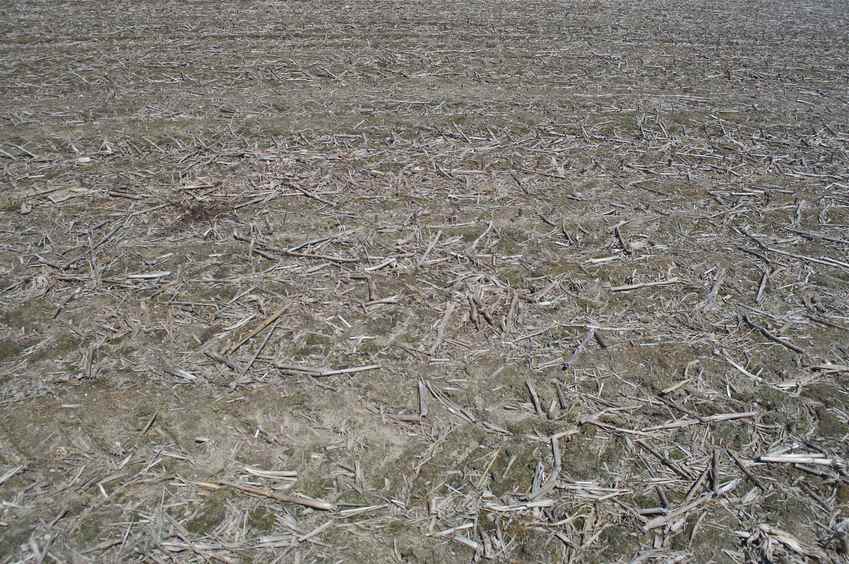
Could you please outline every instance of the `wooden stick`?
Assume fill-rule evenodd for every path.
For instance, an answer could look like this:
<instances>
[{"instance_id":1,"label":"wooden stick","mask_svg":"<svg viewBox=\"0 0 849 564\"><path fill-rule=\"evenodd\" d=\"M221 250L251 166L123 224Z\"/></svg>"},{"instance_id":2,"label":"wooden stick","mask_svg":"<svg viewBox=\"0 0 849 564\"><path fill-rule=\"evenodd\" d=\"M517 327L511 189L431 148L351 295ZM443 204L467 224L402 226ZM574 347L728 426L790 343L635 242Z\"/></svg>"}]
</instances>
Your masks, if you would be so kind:
<instances>
[{"instance_id":1,"label":"wooden stick","mask_svg":"<svg viewBox=\"0 0 849 564\"><path fill-rule=\"evenodd\" d=\"M238 484L230 482L188 482L209 489L219 489L224 487L233 489L258 497L264 497L276 500L285 503L290 503L325 511L334 511L338 508L336 505L326 501L314 499L303 496L292 494L281 494L269 489L248 485Z\"/></svg>"},{"instance_id":2,"label":"wooden stick","mask_svg":"<svg viewBox=\"0 0 849 564\"><path fill-rule=\"evenodd\" d=\"M618 292L629 291L651 287L654 287L681 283L681 279L676 277L667 280L654 282L643 283L612 287L609 291Z\"/></svg>"},{"instance_id":3,"label":"wooden stick","mask_svg":"<svg viewBox=\"0 0 849 564\"><path fill-rule=\"evenodd\" d=\"M288 309L289 305L287 304L279 309L243 338L227 350L225 354L229 355L233 353L246 343L248 341L260 333L269 326L277 321L283 314Z\"/></svg>"},{"instance_id":4,"label":"wooden stick","mask_svg":"<svg viewBox=\"0 0 849 564\"><path fill-rule=\"evenodd\" d=\"M756 485L762 491L766 491L765 487L757 477L748 470L734 452L727 448L726 451L738 467L748 479Z\"/></svg>"},{"instance_id":5,"label":"wooden stick","mask_svg":"<svg viewBox=\"0 0 849 564\"><path fill-rule=\"evenodd\" d=\"M356 367L337 369L331 369L304 367L295 365L283 364L277 363L275 367L282 370L297 372L303 372L315 377L323 377L346 374L352 374L381 368L381 366L376 364Z\"/></svg>"},{"instance_id":6,"label":"wooden stick","mask_svg":"<svg viewBox=\"0 0 849 564\"><path fill-rule=\"evenodd\" d=\"M244 377L247 372L248 372L264 349L272 336L275 330L279 324L281 319L277 318L274 322L271 328L262 343L253 356L248 364L244 366L240 373L240 377Z\"/></svg>"},{"instance_id":7,"label":"wooden stick","mask_svg":"<svg viewBox=\"0 0 849 564\"><path fill-rule=\"evenodd\" d=\"M799 354L805 354L804 350L793 344L780 338L769 331L764 327L752 321L748 316L744 314L743 319L751 328L756 330L770 340L779 344Z\"/></svg>"}]
</instances>

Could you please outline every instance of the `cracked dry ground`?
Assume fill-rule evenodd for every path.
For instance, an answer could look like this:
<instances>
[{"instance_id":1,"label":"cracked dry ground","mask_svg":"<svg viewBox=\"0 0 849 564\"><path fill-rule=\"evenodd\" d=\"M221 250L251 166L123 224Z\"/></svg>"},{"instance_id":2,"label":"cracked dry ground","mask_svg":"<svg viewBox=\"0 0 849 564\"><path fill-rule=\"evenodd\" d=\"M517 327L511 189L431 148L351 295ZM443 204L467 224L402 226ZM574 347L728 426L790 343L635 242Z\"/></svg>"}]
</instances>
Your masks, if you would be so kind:
<instances>
[{"instance_id":1,"label":"cracked dry ground","mask_svg":"<svg viewBox=\"0 0 849 564\"><path fill-rule=\"evenodd\" d=\"M845 2L503 2L352 2L4 2L0 7L0 496L0 562L387 562L846 561L849 520L847 462L849 350L849 107L849 9Z\"/></svg>"}]
</instances>

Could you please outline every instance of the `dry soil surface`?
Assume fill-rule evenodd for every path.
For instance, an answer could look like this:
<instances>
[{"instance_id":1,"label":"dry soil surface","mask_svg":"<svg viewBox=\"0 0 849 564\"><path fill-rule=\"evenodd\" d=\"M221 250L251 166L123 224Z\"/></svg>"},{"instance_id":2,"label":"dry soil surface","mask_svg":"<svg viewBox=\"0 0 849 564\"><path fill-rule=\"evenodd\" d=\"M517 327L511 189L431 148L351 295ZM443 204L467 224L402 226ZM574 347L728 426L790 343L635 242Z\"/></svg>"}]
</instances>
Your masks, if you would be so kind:
<instances>
[{"instance_id":1,"label":"dry soil surface","mask_svg":"<svg viewBox=\"0 0 849 564\"><path fill-rule=\"evenodd\" d=\"M846 562L849 540L849 5L844 1L360 1L16 1L0 4L0 562L681 562Z\"/></svg>"}]
</instances>

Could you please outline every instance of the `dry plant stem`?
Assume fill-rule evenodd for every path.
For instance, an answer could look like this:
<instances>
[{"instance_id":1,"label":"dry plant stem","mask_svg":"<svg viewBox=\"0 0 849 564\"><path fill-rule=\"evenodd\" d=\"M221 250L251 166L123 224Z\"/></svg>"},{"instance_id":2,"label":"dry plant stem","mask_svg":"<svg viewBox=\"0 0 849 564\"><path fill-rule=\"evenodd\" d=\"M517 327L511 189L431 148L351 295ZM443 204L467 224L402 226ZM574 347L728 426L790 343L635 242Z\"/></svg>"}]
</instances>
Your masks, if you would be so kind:
<instances>
[{"instance_id":1,"label":"dry plant stem","mask_svg":"<svg viewBox=\"0 0 849 564\"><path fill-rule=\"evenodd\" d=\"M639 289L655 287L681 283L680 279L676 277L666 280L661 281L632 284L628 285L611 287L611 292L623 292L637 290Z\"/></svg>"},{"instance_id":2,"label":"dry plant stem","mask_svg":"<svg viewBox=\"0 0 849 564\"><path fill-rule=\"evenodd\" d=\"M381 365L370 365L354 367L335 369L307 367L282 363L276 363L275 366L279 369L286 371L305 373L315 377L325 377L337 375L355 374L379 369Z\"/></svg>"},{"instance_id":3,"label":"dry plant stem","mask_svg":"<svg viewBox=\"0 0 849 564\"><path fill-rule=\"evenodd\" d=\"M593 339L596 333L596 329L594 326L590 326L585 336L576 348L568 360L563 365L564 369L568 369L572 367L582 352L585 351L587 346Z\"/></svg>"},{"instance_id":4,"label":"dry plant stem","mask_svg":"<svg viewBox=\"0 0 849 564\"><path fill-rule=\"evenodd\" d=\"M274 313L259 324L252 330L250 332L227 349L225 354L229 355L235 352L247 342L259 334L269 326L276 323L289 307L288 305L287 305L280 308Z\"/></svg>"},{"instance_id":5,"label":"dry plant stem","mask_svg":"<svg viewBox=\"0 0 849 564\"><path fill-rule=\"evenodd\" d=\"M767 489L759 479L746 468L744 464L734 452L726 448L726 451L738 467L748 479L758 487L762 491L767 491Z\"/></svg>"},{"instance_id":6,"label":"dry plant stem","mask_svg":"<svg viewBox=\"0 0 849 564\"><path fill-rule=\"evenodd\" d=\"M261 488L249 485L224 482L190 482L196 485L208 489L213 489L228 488L254 496L269 498L283 503L300 505L311 508L326 511L335 511L336 507L334 504L327 502L296 495L281 494L265 488Z\"/></svg>"},{"instance_id":7,"label":"dry plant stem","mask_svg":"<svg viewBox=\"0 0 849 564\"><path fill-rule=\"evenodd\" d=\"M279 315L273 322L262 343L257 349L248 364L243 367L239 376L244 377L253 365L265 348L275 331L281 320Z\"/></svg>"}]
</instances>

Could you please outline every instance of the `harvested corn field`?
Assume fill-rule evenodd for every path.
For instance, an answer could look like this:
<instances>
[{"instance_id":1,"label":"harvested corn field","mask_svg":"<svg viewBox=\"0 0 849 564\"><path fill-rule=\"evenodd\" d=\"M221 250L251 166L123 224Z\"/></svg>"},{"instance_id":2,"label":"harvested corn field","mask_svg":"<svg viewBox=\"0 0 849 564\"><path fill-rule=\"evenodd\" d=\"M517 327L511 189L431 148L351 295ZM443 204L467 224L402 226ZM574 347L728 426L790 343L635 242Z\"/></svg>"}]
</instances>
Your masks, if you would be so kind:
<instances>
[{"instance_id":1,"label":"harvested corn field","mask_svg":"<svg viewBox=\"0 0 849 564\"><path fill-rule=\"evenodd\" d=\"M17 2L0 6L0 562L51 562L846 562L849 551L849 8L844 2L464 1Z\"/></svg>"}]
</instances>

